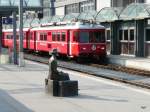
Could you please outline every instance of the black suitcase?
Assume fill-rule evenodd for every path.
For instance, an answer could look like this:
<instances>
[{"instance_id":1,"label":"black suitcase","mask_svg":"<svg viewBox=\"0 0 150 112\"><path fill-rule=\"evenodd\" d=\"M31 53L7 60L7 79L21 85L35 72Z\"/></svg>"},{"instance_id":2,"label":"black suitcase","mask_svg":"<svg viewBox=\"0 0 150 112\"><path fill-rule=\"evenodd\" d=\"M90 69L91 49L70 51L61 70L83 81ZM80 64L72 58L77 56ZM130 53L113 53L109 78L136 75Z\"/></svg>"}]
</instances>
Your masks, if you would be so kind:
<instances>
[{"instance_id":1,"label":"black suitcase","mask_svg":"<svg viewBox=\"0 0 150 112\"><path fill-rule=\"evenodd\" d=\"M46 93L48 93L54 96L58 96L60 94L58 92L59 88L58 81L56 81L49 79L45 79L45 85Z\"/></svg>"},{"instance_id":2,"label":"black suitcase","mask_svg":"<svg viewBox=\"0 0 150 112\"><path fill-rule=\"evenodd\" d=\"M69 81L59 81L59 96L63 97L72 96L77 96L78 94L78 81L73 81L67 80Z\"/></svg>"}]
</instances>

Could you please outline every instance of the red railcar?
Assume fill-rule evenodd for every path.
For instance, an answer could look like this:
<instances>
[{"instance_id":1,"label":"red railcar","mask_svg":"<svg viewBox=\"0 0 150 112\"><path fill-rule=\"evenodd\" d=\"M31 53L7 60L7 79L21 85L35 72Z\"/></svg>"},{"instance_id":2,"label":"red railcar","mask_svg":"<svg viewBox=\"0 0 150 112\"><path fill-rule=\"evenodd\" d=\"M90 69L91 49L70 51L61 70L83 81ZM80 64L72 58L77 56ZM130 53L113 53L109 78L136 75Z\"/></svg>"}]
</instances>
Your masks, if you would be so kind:
<instances>
[{"instance_id":1,"label":"red railcar","mask_svg":"<svg viewBox=\"0 0 150 112\"><path fill-rule=\"evenodd\" d=\"M105 29L103 26L99 25L95 25L87 23L75 22L77 23L72 23L68 25L52 26L40 27L31 29L30 32L32 35L30 42L30 48L31 48L37 51L44 51L48 52L53 49L55 48L58 50L59 54L66 55L71 57L90 56L102 56L100 57L106 56L106 52L105 33Z\"/></svg>"},{"instance_id":2,"label":"red railcar","mask_svg":"<svg viewBox=\"0 0 150 112\"><path fill-rule=\"evenodd\" d=\"M4 43L2 43L4 47L11 47L12 49L13 45L13 30L11 29L5 29L7 30L3 30L3 37L2 42ZM23 47L24 49L28 49L29 45L28 44L28 38L30 34L30 29L29 28L24 28L23 30L24 34L23 38L24 36L23 43ZM19 33L17 28L16 36L17 48L19 44Z\"/></svg>"},{"instance_id":3,"label":"red railcar","mask_svg":"<svg viewBox=\"0 0 150 112\"><path fill-rule=\"evenodd\" d=\"M104 57L106 56L106 52L105 33L105 29L104 27L100 25L87 23L81 22L72 22L72 23L65 25L54 25L38 27L28 29L24 29L24 48L31 50L38 51L42 52L40 51L48 52L54 50L52 49L57 49L59 54L61 55L65 55L71 57L79 57L84 56L89 57L93 56ZM12 47L12 38L13 38L12 34L12 30L5 30L7 31L3 31L4 38L3 42L4 46L10 47L11 45ZM11 37L8 36L11 35Z\"/></svg>"}]
</instances>

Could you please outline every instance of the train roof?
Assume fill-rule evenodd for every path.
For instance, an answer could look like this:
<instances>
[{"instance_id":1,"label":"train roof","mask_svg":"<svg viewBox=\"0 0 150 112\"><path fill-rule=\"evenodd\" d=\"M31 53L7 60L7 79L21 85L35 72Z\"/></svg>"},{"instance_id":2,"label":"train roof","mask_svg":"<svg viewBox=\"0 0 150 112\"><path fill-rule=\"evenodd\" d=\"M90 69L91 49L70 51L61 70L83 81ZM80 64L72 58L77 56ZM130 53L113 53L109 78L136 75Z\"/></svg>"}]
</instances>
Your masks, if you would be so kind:
<instances>
[{"instance_id":1,"label":"train roof","mask_svg":"<svg viewBox=\"0 0 150 112\"><path fill-rule=\"evenodd\" d=\"M61 24L63 25L59 24L61 25L54 24L56 25L46 25L38 27L33 28L30 30L68 30L73 29L71 30L76 29L98 29L96 30L101 29L105 29L105 27L101 25L97 24L86 23L82 22L72 22L74 23Z\"/></svg>"}]
</instances>

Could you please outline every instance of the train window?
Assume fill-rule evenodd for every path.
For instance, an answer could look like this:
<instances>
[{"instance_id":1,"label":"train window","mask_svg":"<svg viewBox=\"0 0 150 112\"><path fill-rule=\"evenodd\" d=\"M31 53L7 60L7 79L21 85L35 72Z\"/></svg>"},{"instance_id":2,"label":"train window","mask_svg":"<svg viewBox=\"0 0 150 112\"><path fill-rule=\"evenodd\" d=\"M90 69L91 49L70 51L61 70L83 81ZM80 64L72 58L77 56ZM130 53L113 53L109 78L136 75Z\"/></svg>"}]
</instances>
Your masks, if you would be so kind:
<instances>
[{"instance_id":1,"label":"train window","mask_svg":"<svg viewBox=\"0 0 150 112\"><path fill-rule=\"evenodd\" d=\"M133 41L134 41L134 30L132 30L134 29L130 30L130 40Z\"/></svg>"},{"instance_id":2,"label":"train window","mask_svg":"<svg viewBox=\"0 0 150 112\"><path fill-rule=\"evenodd\" d=\"M61 41L65 41L66 37L66 36L65 32L62 32L62 36Z\"/></svg>"},{"instance_id":3,"label":"train window","mask_svg":"<svg viewBox=\"0 0 150 112\"><path fill-rule=\"evenodd\" d=\"M73 40L74 42L78 42L78 38L79 32L75 31L73 35Z\"/></svg>"},{"instance_id":4,"label":"train window","mask_svg":"<svg viewBox=\"0 0 150 112\"><path fill-rule=\"evenodd\" d=\"M124 30L124 40L128 40L128 30Z\"/></svg>"},{"instance_id":5,"label":"train window","mask_svg":"<svg viewBox=\"0 0 150 112\"><path fill-rule=\"evenodd\" d=\"M97 32L90 32L90 42L98 43L97 42L99 41L97 40L98 38Z\"/></svg>"},{"instance_id":6,"label":"train window","mask_svg":"<svg viewBox=\"0 0 150 112\"><path fill-rule=\"evenodd\" d=\"M9 39L10 39L10 35L6 35L6 38Z\"/></svg>"},{"instance_id":7,"label":"train window","mask_svg":"<svg viewBox=\"0 0 150 112\"><path fill-rule=\"evenodd\" d=\"M47 41L47 34L44 34L44 41Z\"/></svg>"},{"instance_id":8,"label":"train window","mask_svg":"<svg viewBox=\"0 0 150 112\"><path fill-rule=\"evenodd\" d=\"M47 34L45 33L40 33L40 40L43 41L47 41Z\"/></svg>"},{"instance_id":9,"label":"train window","mask_svg":"<svg viewBox=\"0 0 150 112\"><path fill-rule=\"evenodd\" d=\"M9 39L9 35L6 35L6 39Z\"/></svg>"},{"instance_id":10,"label":"train window","mask_svg":"<svg viewBox=\"0 0 150 112\"><path fill-rule=\"evenodd\" d=\"M43 40L43 34L40 34L40 40Z\"/></svg>"},{"instance_id":11,"label":"train window","mask_svg":"<svg viewBox=\"0 0 150 112\"><path fill-rule=\"evenodd\" d=\"M52 32L52 41L56 41L56 37L55 39L56 36L56 33L54 32Z\"/></svg>"},{"instance_id":12,"label":"train window","mask_svg":"<svg viewBox=\"0 0 150 112\"><path fill-rule=\"evenodd\" d=\"M9 39L13 39L13 35L6 35L6 38Z\"/></svg>"},{"instance_id":13,"label":"train window","mask_svg":"<svg viewBox=\"0 0 150 112\"><path fill-rule=\"evenodd\" d=\"M103 31L104 32L98 32L100 33L100 37L99 40L100 38L99 42L105 42L105 32Z\"/></svg>"},{"instance_id":14,"label":"train window","mask_svg":"<svg viewBox=\"0 0 150 112\"><path fill-rule=\"evenodd\" d=\"M105 32L90 32L90 42L97 43L101 42L105 42Z\"/></svg>"},{"instance_id":15,"label":"train window","mask_svg":"<svg viewBox=\"0 0 150 112\"><path fill-rule=\"evenodd\" d=\"M58 32L57 35L57 41L60 41L60 32Z\"/></svg>"},{"instance_id":16,"label":"train window","mask_svg":"<svg viewBox=\"0 0 150 112\"><path fill-rule=\"evenodd\" d=\"M79 42L84 43L88 43L89 41L89 32L80 32L79 37Z\"/></svg>"},{"instance_id":17,"label":"train window","mask_svg":"<svg viewBox=\"0 0 150 112\"><path fill-rule=\"evenodd\" d=\"M123 34L122 36L123 32L122 34L123 30L119 30L119 39L122 40L123 40Z\"/></svg>"}]
</instances>

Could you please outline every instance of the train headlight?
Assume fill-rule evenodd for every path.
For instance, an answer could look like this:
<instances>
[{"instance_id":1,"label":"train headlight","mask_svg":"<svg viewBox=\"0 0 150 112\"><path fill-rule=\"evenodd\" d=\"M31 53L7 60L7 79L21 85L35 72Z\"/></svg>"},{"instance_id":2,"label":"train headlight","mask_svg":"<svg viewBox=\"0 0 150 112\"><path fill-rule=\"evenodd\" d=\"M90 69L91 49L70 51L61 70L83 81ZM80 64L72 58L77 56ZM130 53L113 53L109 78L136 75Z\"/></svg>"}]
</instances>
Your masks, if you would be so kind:
<instances>
[{"instance_id":1,"label":"train headlight","mask_svg":"<svg viewBox=\"0 0 150 112\"><path fill-rule=\"evenodd\" d=\"M104 50L105 48L106 47L101 47L101 50Z\"/></svg>"},{"instance_id":2,"label":"train headlight","mask_svg":"<svg viewBox=\"0 0 150 112\"><path fill-rule=\"evenodd\" d=\"M86 48L81 48L84 50L86 50Z\"/></svg>"}]
</instances>

